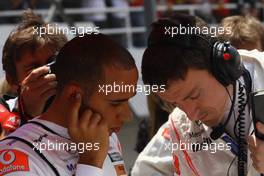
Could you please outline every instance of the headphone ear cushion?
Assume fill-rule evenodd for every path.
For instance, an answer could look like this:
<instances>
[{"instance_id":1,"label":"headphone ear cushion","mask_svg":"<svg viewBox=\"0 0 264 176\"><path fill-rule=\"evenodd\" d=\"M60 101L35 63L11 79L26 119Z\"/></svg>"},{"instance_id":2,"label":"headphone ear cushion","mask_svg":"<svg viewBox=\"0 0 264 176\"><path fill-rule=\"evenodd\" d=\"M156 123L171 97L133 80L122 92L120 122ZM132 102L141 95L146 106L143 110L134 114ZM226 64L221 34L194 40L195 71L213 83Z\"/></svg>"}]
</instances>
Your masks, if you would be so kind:
<instances>
[{"instance_id":1,"label":"headphone ear cushion","mask_svg":"<svg viewBox=\"0 0 264 176\"><path fill-rule=\"evenodd\" d=\"M212 72L215 77L222 85L226 86L234 82L235 81L242 75L243 71L243 67L240 56L236 49L227 42L220 42L218 41L213 44L212 53L212 59L211 57L212 63Z\"/></svg>"},{"instance_id":2,"label":"headphone ear cushion","mask_svg":"<svg viewBox=\"0 0 264 176\"><path fill-rule=\"evenodd\" d=\"M230 45L230 47L228 47L228 52L231 56L231 59L227 60L228 64L227 65L227 70L229 70L228 72L230 77L233 81L237 80L241 75L242 77L244 67L242 62L241 59L241 58L238 52L234 47Z\"/></svg>"},{"instance_id":3,"label":"headphone ear cushion","mask_svg":"<svg viewBox=\"0 0 264 176\"><path fill-rule=\"evenodd\" d=\"M222 55L224 48L224 44L218 41L213 44L212 55L212 72L215 77L219 82L225 86L227 86L228 85L230 81L227 72L226 74L225 64L223 62Z\"/></svg>"}]
</instances>

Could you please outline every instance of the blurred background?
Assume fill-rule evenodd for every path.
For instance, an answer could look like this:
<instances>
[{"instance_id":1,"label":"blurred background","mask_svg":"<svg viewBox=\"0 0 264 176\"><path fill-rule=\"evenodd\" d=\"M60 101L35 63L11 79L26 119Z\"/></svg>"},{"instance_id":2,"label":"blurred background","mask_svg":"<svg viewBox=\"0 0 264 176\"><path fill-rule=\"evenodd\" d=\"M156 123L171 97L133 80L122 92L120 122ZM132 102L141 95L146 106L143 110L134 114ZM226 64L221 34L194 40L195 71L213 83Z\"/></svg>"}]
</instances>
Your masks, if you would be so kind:
<instances>
[{"instance_id":1,"label":"blurred background","mask_svg":"<svg viewBox=\"0 0 264 176\"><path fill-rule=\"evenodd\" d=\"M264 17L264 0L173 0L84 0L0 0L0 46L1 52L0 56L2 59L2 48L5 41L9 34L21 20L20 17L23 11L29 8L33 9L35 13L41 16L48 23L55 23L59 26L69 27L98 27L99 32L110 35L115 40L125 47L129 49L136 61L139 72L142 55L146 46L147 36L149 27L152 22L159 18L171 16L176 12L180 12L199 16L212 26L216 26L223 18L233 15L249 15L255 17L263 23ZM143 121L151 116L148 107L147 97L143 93L139 93L130 101L130 105L135 117L131 123L126 124L119 135L123 148L124 157L128 171L132 167L135 160L141 147L137 146L137 151L135 151L136 145L143 138L147 135L144 130L138 133L138 128L149 129ZM167 115L163 114L164 120L161 120L160 124L167 120ZM0 77L4 76L1 66L0 73ZM69 39L75 36L68 34L67 36ZM141 74L138 83L142 84Z\"/></svg>"}]
</instances>

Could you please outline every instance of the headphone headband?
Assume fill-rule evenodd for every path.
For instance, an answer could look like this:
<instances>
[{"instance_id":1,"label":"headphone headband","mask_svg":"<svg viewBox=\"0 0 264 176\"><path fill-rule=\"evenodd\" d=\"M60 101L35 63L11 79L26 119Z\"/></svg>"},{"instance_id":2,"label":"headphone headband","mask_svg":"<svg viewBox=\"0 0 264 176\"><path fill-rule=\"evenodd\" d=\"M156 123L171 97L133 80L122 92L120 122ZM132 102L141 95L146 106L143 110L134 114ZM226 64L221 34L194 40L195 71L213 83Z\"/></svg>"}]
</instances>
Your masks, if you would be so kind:
<instances>
[{"instance_id":1,"label":"headphone headband","mask_svg":"<svg viewBox=\"0 0 264 176\"><path fill-rule=\"evenodd\" d=\"M164 32L163 26L158 26L158 29L151 33L148 42L148 47L165 46L176 46L184 48L188 48L192 49L203 50L197 42L200 39L207 42L211 50L211 63L212 67L211 71L214 76L223 86L227 86L234 83L243 73L243 65L239 54L235 48L228 42L208 40L204 37L200 35L189 34L187 35L175 35L175 37L171 37L170 35L165 35Z\"/></svg>"}]
</instances>

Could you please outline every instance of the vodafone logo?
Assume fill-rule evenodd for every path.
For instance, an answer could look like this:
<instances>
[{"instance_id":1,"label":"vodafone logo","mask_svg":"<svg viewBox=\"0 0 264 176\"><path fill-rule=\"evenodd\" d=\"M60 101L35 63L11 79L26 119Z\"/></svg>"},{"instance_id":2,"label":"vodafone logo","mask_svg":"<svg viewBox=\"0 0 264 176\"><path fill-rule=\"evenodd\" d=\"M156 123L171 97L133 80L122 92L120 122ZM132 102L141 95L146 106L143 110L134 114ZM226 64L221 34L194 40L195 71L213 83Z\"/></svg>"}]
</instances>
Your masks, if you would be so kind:
<instances>
[{"instance_id":1,"label":"vodafone logo","mask_svg":"<svg viewBox=\"0 0 264 176\"><path fill-rule=\"evenodd\" d=\"M8 165L14 162L15 158L16 158L14 152L12 151L5 150L7 151L2 152L0 156L0 163L5 164L3 165Z\"/></svg>"},{"instance_id":2,"label":"vodafone logo","mask_svg":"<svg viewBox=\"0 0 264 176\"><path fill-rule=\"evenodd\" d=\"M6 149L4 150L0 150L0 176L13 172L22 171L29 171L29 162L28 155L25 153L21 151L14 149ZM14 174L9 174L12 175Z\"/></svg>"}]
</instances>

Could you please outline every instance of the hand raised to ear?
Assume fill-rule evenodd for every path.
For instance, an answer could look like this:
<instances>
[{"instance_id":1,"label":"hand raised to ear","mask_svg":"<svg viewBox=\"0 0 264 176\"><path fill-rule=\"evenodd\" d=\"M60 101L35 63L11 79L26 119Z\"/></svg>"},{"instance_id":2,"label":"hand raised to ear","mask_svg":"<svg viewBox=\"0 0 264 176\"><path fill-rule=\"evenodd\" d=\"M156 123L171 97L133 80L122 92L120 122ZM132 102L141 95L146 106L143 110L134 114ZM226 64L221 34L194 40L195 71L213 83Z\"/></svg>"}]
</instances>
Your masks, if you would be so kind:
<instances>
[{"instance_id":1,"label":"hand raised to ear","mask_svg":"<svg viewBox=\"0 0 264 176\"><path fill-rule=\"evenodd\" d=\"M47 100L52 96L56 94L56 91L57 83L55 74L48 74L49 70L50 69L46 66L42 66L31 71L29 75L21 82L21 91L19 96L22 98L23 102L22 104L24 113L31 116L32 117L42 114Z\"/></svg>"},{"instance_id":2,"label":"hand raised to ear","mask_svg":"<svg viewBox=\"0 0 264 176\"><path fill-rule=\"evenodd\" d=\"M76 143L84 143L84 147L88 142L93 144L98 143L99 148L94 148L91 150L85 150L84 153L80 153L80 157L78 163L83 164L91 165L97 167L102 168L104 161L106 157L109 146L109 136L108 127L106 121L102 118L100 114L92 112L92 110L87 108L80 112L81 103L82 101L82 97L80 93L74 93L68 97L66 105L67 110L68 130L71 140Z\"/></svg>"}]
</instances>

